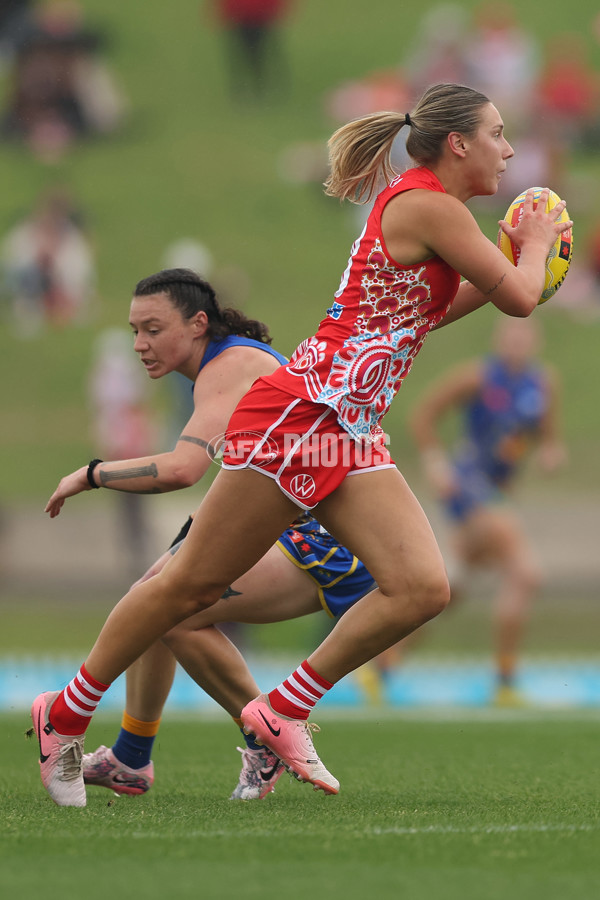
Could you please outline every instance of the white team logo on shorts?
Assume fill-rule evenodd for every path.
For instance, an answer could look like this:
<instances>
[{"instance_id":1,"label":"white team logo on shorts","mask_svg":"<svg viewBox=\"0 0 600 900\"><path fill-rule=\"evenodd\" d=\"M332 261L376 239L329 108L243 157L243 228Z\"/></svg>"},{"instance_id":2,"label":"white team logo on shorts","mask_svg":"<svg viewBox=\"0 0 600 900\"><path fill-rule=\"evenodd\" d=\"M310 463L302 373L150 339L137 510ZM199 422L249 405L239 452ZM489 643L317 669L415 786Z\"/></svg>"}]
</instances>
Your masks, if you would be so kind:
<instances>
[{"instance_id":1,"label":"white team logo on shorts","mask_svg":"<svg viewBox=\"0 0 600 900\"><path fill-rule=\"evenodd\" d=\"M290 492L300 500L307 500L315 493L316 487L314 479L311 475L304 473L297 475L290 481Z\"/></svg>"},{"instance_id":2,"label":"white team logo on shorts","mask_svg":"<svg viewBox=\"0 0 600 900\"><path fill-rule=\"evenodd\" d=\"M279 452L277 441L261 433L249 431L236 431L221 434L213 438L207 445L206 450L212 461L221 466L225 455L237 465L245 465L249 461L255 466L266 466L275 459Z\"/></svg>"}]
</instances>

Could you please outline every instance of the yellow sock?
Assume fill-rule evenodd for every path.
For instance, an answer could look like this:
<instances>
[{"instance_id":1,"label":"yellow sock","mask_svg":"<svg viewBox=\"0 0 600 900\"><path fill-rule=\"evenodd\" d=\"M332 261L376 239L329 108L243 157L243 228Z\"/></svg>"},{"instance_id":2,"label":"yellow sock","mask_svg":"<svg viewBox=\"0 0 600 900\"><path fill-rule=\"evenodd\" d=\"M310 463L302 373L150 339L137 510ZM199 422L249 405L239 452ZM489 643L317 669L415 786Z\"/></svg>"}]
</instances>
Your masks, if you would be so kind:
<instances>
[{"instance_id":1,"label":"yellow sock","mask_svg":"<svg viewBox=\"0 0 600 900\"><path fill-rule=\"evenodd\" d=\"M122 720L121 727L129 733L142 737L155 737L159 730L161 719L149 722L139 720L131 716L125 710Z\"/></svg>"}]
</instances>

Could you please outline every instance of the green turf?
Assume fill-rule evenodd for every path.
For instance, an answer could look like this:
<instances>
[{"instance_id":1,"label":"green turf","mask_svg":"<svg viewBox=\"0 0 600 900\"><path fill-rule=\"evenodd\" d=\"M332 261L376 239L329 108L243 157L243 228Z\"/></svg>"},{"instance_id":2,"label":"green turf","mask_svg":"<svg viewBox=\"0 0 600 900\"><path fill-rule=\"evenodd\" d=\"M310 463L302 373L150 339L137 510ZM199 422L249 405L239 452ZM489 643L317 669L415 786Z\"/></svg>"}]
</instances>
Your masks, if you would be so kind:
<instances>
[{"instance_id":1,"label":"green turf","mask_svg":"<svg viewBox=\"0 0 600 900\"><path fill-rule=\"evenodd\" d=\"M554 900L596 896L598 831L597 722L575 714L569 718L505 721L382 721L375 725L325 722L317 745L344 785L339 798L324 798L287 779L265 803L240 806L226 801L237 775L236 736L230 725L165 722L156 751L159 779L155 793L140 800L111 802L109 794L96 790L86 811L56 809L43 793L36 770L35 746L22 740L28 717L0 716L0 891L2 897L185 898L387 898L462 900ZM208 243L219 266L234 264L246 270L251 284L247 310L269 322L279 348L288 351L312 330L341 275L355 230L351 214L313 188L289 187L276 174L281 151L293 140L326 140L333 127L323 113L323 93L346 79L397 63L410 48L420 16L429 5L380 0L349 6L346 0L302 0L287 35L293 88L287 103L243 110L228 102L218 33L203 26L198 1L129 3L117 0L84 0L88 20L109 30L112 67L132 105L129 123L117 137L81 146L57 166L43 166L21 152L0 143L3 179L0 225L2 233L45 185L60 181L71 185L85 207L97 246L100 296L95 318L81 329L52 332L29 342L16 341L2 322L0 348L4 375L1 396L0 497L3 503L27 498L42 506L60 476L96 454L89 438L85 383L93 341L101 327L125 324L130 289L140 277L160 268L166 244L188 235ZM572 464L559 480L562 489L597 489L598 395L588 361L597 357L597 328L568 318L548 305L541 310L547 330L547 356L559 366L565 382L565 414ZM115 597L69 607L38 599L4 601L1 649L36 649L37 634L61 651L89 646ZM426 382L452 361L485 347L490 325L487 312L431 338L386 422L397 459L405 470L412 452L404 433L404 416ZM545 648L555 649L570 640L586 652L596 645L597 627L565 606L554 617L537 610L531 633ZM598 208L598 155L578 151L573 161L574 178L587 192L587 203L574 210L576 256ZM563 4L548 0L540 17L538 3L519 4L519 17L543 39L565 27ZM480 648L487 639L487 611L474 627L462 628L460 614L448 619L431 640ZM600 60L600 49L591 32L589 2L572 0L567 26L585 36L593 59ZM295 647L305 623L272 627L266 645ZM89 747L112 738L118 723L99 722L91 727ZM490 237L503 210L492 209L481 221Z\"/></svg>"},{"instance_id":2,"label":"green turf","mask_svg":"<svg viewBox=\"0 0 600 900\"><path fill-rule=\"evenodd\" d=\"M103 789L90 789L86 810L60 809L52 804L39 783L35 742L24 742L27 714L0 718L0 805L2 809L0 884L3 896L61 898L72 891L91 900L130 896L153 898L218 898L280 896L295 900L308 896L346 900L365 897L461 900L532 900L595 896L598 885L597 853L600 825L597 767L598 722L595 716L490 716L484 712L474 718L370 717L370 721L340 721L325 717L316 740L319 751L343 784L339 797L325 797L283 775L275 794L258 803L240 804L227 801L239 771L235 731L228 722L165 721L156 745L157 786L147 798L116 798ZM118 722L98 717L89 730L88 747L112 740Z\"/></svg>"}]
</instances>

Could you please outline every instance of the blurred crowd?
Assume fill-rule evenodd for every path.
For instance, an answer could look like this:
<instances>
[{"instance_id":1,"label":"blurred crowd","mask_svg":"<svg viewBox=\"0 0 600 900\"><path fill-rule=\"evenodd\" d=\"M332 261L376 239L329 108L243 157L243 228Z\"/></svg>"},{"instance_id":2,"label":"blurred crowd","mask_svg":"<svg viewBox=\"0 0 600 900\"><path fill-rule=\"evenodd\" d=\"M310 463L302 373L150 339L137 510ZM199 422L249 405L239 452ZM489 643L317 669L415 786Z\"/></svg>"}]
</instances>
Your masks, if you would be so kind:
<instances>
[{"instance_id":1,"label":"blurred crowd","mask_svg":"<svg viewBox=\"0 0 600 900\"><path fill-rule=\"evenodd\" d=\"M0 71L3 87L3 105L0 111L0 142L26 153L50 171L80 142L113 134L123 122L127 105L106 59L107 36L88 24L80 0L0 0ZM96 260L88 213L72 190L50 176L37 196L8 215L8 225L0 240L0 287L3 311L17 337L30 338L41 335L47 326L58 327L87 322L96 292Z\"/></svg>"},{"instance_id":2,"label":"blurred crowd","mask_svg":"<svg viewBox=\"0 0 600 900\"><path fill-rule=\"evenodd\" d=\"M74 142L87 137L109 134L120 125L124 112L124 100L104 56L106 37L98 30L87 26L82 5L76 0L4 0L0 5L0 62L3 68L7 91L0 123L0 136L3 140L21 143L43 161L52 161L61 157Z\"/></svg>"},{"instance_id":3,"label":"blurred crowd","mask_svg":"<svg viewBox=\"0 0 600 900\"><path fill-rule=\"evenodd\" d=\"M600 75L588 61L583 35L564 31L544 43L520 23L517 6L506 2L483 2L471 14L462 6L450 3L433 6L422 18L419 31L408 45L405 57L397 64L338 86L325 97L326 114L336 124L353 117L384 108L407 109L429 84L446 81L468 84L488 95L502 112L508 137L515 149L515 156L500 188L501 200L509 200L522 190L523 184L537 183L552 184L558 193L564 189L570 155L574 149L595 148L600 124Z\"/></svg>"},{"instance_id":4,"label":"blurred crowd","mask_svg":"<svg viewBox=\"0 0 600 900\"><path fill-rule=\"evenodd\" d=\"M521 23L518 4L485 0L471 11L456 3L442 3L431 7L422 17L417 34L403 40L404 53L400 58L374 71L368 71L332 87L323 97L323 110L328 130L361 115L386 109L408 111L427 86L439 82L465 83L485 93L502 112L507 136L515 151L496 196L497 213L501 217L510 202L525 188L536 185L548 186L568 200L572 215L589 200L585 185L573 183L571 163L575 152L595 151L600 133L600 74L589 59L588 36L561 28L560 34L543 41ZM577 245L571 274L568 307L574 314L593 315L600 310L600 223L597 231L585 245ZM292 183L321 185L326 178L328 162L324 140L290 143L279 157L281 178ZM406 135L403 130L396 141L394 163L399 172L410 164L404 145ZM600 43L600 14L590 13L590 33ZM564 292L556 296L553 308L564 308Z\"/></svg>"},{"instance_id":5,"label":"blurred crowd","mask_svg":"<svg viewBox=\"0 0 600 900\"><path fill-rule=\"evenodd\" d=\"M510 201L527 186L545 184L567 199L572 216L587 199L585 185L572 183L572 154L595 149L600 131L600 76L589 58L589 36L600 42L600 14L590 14L590 36L562 29L560 35L543 41L520 21L519 7L508 0L484 1L472 10L448 1L426 9L414 34L405 37L398 59L333 86L323 96L323 113L329 129L357 116L386 108L407 111L428 84L440 81L462 82L483 90L501 110L515 155L501 182L496 201L501 216ZM81 0L0 0L0 73L5 87L0 117L0 141L23 149L50 169L78 143L114 134L124 122L128 105L108 60L109 38L103 29L89 23ZM0 240L0 290L16 334L27 338L41 333L46 325L58 326L87 321L95 293L95 250L90 231L90 215L63 185L50 185L24 209L13 211L12 222ZM199 28L208 30L222 44L223 74L232 104L273 104L284 95L290 79L282 35L296 5L290 0L212 0L201 4ZM569 310L589 316L600 309L600 222L598 231L576 247L570 279ZM290 182L320 186L327 175L326 145L322 137L285 146L278 161L281 177ZM395 146L394 162L399 171L409 164L402 131ZM564 306L563 291L552 307Z\"/></svg>"}]
</instances>

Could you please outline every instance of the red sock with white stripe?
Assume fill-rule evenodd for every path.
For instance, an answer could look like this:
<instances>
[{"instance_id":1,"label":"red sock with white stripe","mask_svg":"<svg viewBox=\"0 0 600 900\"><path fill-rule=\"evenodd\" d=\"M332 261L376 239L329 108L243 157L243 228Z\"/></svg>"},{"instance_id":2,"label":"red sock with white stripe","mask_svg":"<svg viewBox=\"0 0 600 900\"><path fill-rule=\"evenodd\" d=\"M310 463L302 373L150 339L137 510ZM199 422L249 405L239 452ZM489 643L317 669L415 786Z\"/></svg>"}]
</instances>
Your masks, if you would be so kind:
<instances>
[{"instance_id":1,"label":"red sock with white stripe","mask_svg":"<svg viewBox=\"0 0 600 900\"><path fill-rule=\"evenodd\" d=\"M60 735L79 735L84 733L88 726L99 702L109 686L102 683L93 678L82 665L76 676L58 696L51 707L49 714L49 722Z\"/></svg>"},{"instance_id":2,"label":"red sock with white stripe","mask_svg":"<svg viewBox=\"0 0 600 900\"><path fill-rule=\"evenodd\" d=\"M274 711L289 718L303 720L307 720L314 706L333 685L317 673L312 668L306 660L288 678L268 695L270 705Z\"/></svg>"}]
</instances>

